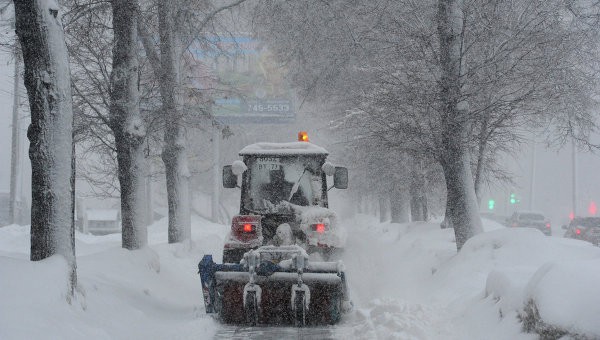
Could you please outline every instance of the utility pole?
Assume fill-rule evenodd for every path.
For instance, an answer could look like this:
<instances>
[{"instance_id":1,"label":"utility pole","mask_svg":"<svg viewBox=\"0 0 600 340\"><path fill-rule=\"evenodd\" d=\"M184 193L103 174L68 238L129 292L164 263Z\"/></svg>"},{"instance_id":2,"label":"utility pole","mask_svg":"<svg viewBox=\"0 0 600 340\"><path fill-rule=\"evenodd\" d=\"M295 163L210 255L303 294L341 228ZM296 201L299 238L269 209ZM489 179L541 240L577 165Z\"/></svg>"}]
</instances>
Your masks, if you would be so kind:
<instances>
[{"instance_id":1,"label":"utility pole","mask_svg":"<svg viewBox=\"0 0 600 340\"><path fill-rule=\"evenodd\" d=\"M14 71L13 97L12 128L11 157L11 168L10 189L9 212L9 223L12 224L20 223L20 214L17 216L17 186L19 175L19 160L20 156L19 137L19 103L20 99L19 97L20 69L19 67L20 59L17 46L15 46L14 55L15 62Z\"/></svg>"}]
</instances>

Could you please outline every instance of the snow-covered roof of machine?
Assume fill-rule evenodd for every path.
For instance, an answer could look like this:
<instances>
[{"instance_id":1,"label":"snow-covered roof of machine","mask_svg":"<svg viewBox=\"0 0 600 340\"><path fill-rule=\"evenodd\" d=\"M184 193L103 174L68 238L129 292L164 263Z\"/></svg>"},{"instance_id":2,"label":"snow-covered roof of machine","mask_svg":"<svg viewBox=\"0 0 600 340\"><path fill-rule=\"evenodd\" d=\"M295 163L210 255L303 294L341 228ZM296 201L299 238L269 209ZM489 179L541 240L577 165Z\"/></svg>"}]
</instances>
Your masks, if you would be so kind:
<instances>
[{"instance_id":1,"label":"snow-covered roof of machine","mask_svg":"<svg viewBox=\"0 0 600 340\"><path fill-rule=\"evenodd\" d=\"M260 143L252 144L245 147L239 152L239 156L248 155L295 155L314 154L329 155L328 151L321 147L311 143L307 142L271 143L262 142Z\"/></svg>"}]
</instances>

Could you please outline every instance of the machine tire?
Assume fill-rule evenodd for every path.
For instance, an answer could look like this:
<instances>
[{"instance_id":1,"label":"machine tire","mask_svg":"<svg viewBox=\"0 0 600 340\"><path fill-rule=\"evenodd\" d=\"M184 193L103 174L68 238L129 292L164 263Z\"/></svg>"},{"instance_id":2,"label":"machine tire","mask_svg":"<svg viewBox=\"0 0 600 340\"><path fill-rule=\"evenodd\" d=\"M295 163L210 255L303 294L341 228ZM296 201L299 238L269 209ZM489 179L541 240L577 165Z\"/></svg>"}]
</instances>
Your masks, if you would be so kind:
<instances>
[{"instance_id":1,"label":"machine tire","mask_svg":"<svg viewBox=\"0 0 600 340\"><path fill-rule=\"evenodd\" d=\"M246 294L245 309L246 323L250 326L255 326L258 324L259 312L259 308L256 293L252 291Z\"/></svg>"},{"instance_id":2,"label":"machine tire","mask_svg":"<svg viewBox=\"0 0 600 340\"><path fill-rule=\"evenodd\" d=\"M304 291L297 291L295 295L294 304L294 312L293 310L294 318L294 322L296 327L306 327L306 307L304 301Z\"/></svg>"},{"instance_id":3,"label":"machine tire","mask_svg":"<svg viewBox=\"0 0 600 340\"><path fill-rule=\"evenodd\" d=\"M332 325L337 323L340 320L342 311L342 305L341 307L342 302L340 297L339 294L335 294L333 298L329 307L330 307L329 323Z\"/></svg>"}]
</instances>

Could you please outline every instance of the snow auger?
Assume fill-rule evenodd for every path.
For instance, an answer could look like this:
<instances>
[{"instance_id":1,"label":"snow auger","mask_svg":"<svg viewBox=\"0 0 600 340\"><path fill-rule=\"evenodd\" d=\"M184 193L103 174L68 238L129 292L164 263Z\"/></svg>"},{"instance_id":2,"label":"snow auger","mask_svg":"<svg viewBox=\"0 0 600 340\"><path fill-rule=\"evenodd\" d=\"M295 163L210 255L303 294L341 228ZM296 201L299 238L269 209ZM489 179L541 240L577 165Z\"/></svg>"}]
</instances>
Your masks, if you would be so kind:
<instances>
[{"instance_id":1,"label":"snow auger","mask_svg":"<svg viewBox=\"0 0 600 340\"><path fill-rule=\"evenodd\" d=\"M309 142L306 133L300 133L299 142L287 143L259 143L248 146L240 151L243 161L237 161L223 169L223 185L227 188L241 188L240 213L232 219L231 231L226 240L223 252L223 264L214 263L212 255L205 255L198 266L207 313L216 313L223 323L257 325L257 324L294 325L301 327L308 325L335 324L352 306L348 294L343 264L338 258L345 244L345 232L338 226L335 213L328 208L327 193L331 187L342 189L347 187L348 172L346 168L334 166L326 161L327 151ZM327 187L327 176L333 176L333 186ZM241 186L237 184L241 176Z\"/></svg>"},{"instance_id":2,"label":"snow auger","mask_svg":"<svg viewBox=\"0 0 600 340\"><path fill-rule=\"evenodd\" d=\"M226 323L255 325L260 324L295 325L299 327L310 325L335 324L340 320L342 313L346 312L351 306L348 296L345 276L341 262L311 262L303 248L296 245L288 246L263 246L245 253L242 261L238 264L215 264L211 255L205 255L199 264L199 268L205 304L207 313L217 313L221 321ZM272 262L281 259L279 263Z\"/></svg>"}]
</instances>

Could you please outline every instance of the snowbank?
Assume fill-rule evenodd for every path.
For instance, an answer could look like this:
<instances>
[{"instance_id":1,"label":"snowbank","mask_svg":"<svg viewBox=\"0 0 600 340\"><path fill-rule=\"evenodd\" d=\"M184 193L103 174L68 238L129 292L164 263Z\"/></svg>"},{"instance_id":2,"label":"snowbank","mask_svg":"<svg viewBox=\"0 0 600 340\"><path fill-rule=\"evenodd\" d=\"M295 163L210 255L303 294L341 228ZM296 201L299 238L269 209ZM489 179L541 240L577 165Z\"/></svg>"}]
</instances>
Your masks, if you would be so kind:
<instances>
[{"instance_id":1,"label":"snowbank","mask_svg":"<svg viewBox=\"0 0 600 340\"><path fill-rule=\"evenodd\" d=\"M149 228L150 246L136 251L123 250L120 246L120 235L95 236L76 233L78 284L75 298L67 303L67 263L60 255L38 262L28 261L29 243L29 228L14 226L0 229L0 317L0 339L40 339L45 338L68 339L124 339L211 338L220 327L217 322L205 314L200 283L197 273L197 263L204 253L214 253L217 259L221 256L222 240L229 227L214 224L200 219L194 219L192 229L193 241L185 244L167 244L167 223L165 218Z\"/></svg>"},{"instance_id":2,"label":"snowbank","mask_svg":"<svg viewBox=\"0 0 600 340\"><path fill-rule=\"evenodd\" d=\"M537 270L528 284L525 293L525 300L527 305L521 317L533 324L525 325L538 333L551 331L556 335L561 336L568 334L575 337L600 338L600 295L598 291L600 284L600 257L592 260L569 261L548 263Z\"/></svg>"},{"instance_id":3,"label":"snowbank","mask_svg":"<svg viewBox=\"0 0 600 340\"><path fill-rule=\"evenodd\" d=\"M38 262L31 262L26 259L16 259L0 256L0 339L35 339L47 338L49 334L60 334L65 326L63 316L69 313L69 306L66 301L68 282L68 266L66 260L61 256L57 255Z\"/></svg>"},{"instance_id":4,"label":"snowbank","mask_svg":"<svg viewBox=\"0 0 600 340\"><path fill-rule=\"evenodd\" d=\"M380 223L371 218L359 216L349 233L349 254L345 260L353 297L358 308L357 314L347 320L350 327L368 329L379 338L458 339L537 339L537 334L526 333L522 319L529 301L535 301L541 320L574 334L600 338L597 320L600 320L600 295L594 293L600 285L597 268L600 257L600 249L584 242L545 236L539 230L524 228L508 229L495 222L484 220L484 233L469 240L460 253L456 252L453 230L440 229L439 223L418 223L402 224ZM415 330L403 335L399 333L396 324L408 317L396 308L388 308L385 319L376 315L381 303L380 297L396 300L397 304L428 311L415 326ZM423 325L424 332L417 331L419 323L428 323L437 329L437 334Z\"/></svg>"}]
</instances>

